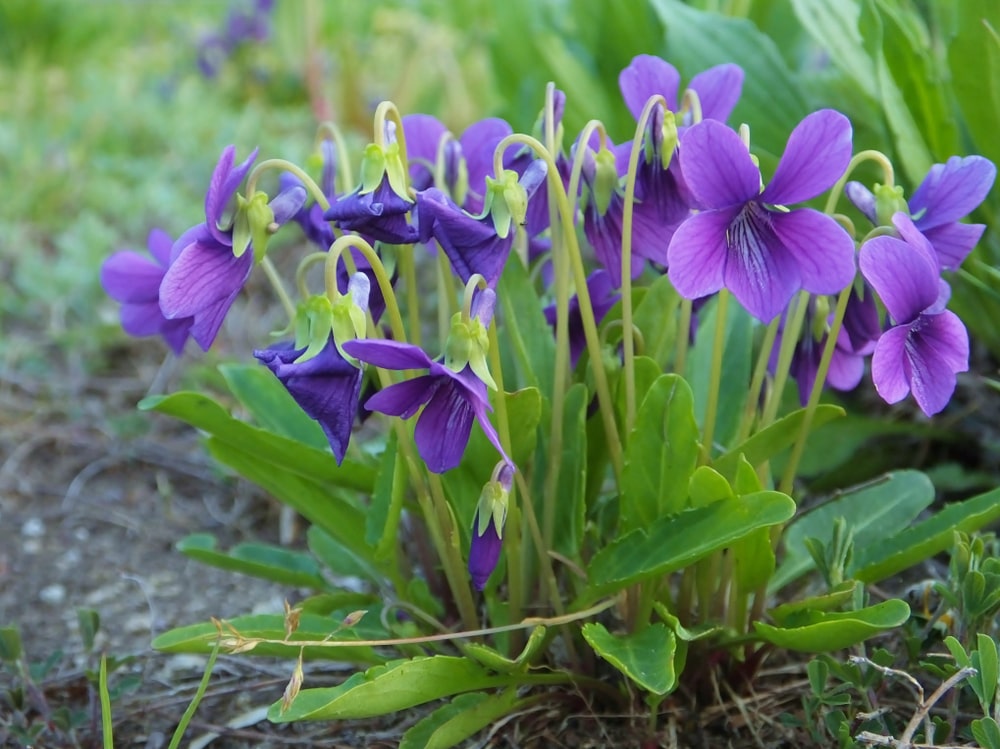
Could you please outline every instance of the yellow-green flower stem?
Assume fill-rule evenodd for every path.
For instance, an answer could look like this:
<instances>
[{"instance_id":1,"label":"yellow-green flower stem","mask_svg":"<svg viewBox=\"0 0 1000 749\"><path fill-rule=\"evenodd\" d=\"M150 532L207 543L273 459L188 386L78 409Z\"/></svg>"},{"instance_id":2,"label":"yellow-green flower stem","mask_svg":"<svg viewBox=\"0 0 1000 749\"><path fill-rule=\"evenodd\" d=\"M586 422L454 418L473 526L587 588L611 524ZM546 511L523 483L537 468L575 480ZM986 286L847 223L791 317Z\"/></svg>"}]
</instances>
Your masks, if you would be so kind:
<instances>
[{"instance_id":1,"label":"yellow-green flower stem","mask_svg":"<svg viewBox=\"0 0 1000 749\"><path fill-rule=\"evenodd\" d=\"M354 189L355 185L353 178L350 160L350 155L347 150L346 142L339 128L332 121L324 121L318 126L315 147L319 150L322 140L329 139L334 143L337 154L337 167L335 175L335 188L341 193L347 193Z\"/></svg>"},{"instance_id":2,"label":"yellow-green flower stem","mask_svg":"<svg viewBox=\"0 0 1000 749\"><path fill-rule=\"evenodd\" d=\"M601 333L600 339L603 346L607 345L612 335L621 331L621 334L624 338L624 326L621 320L613 320L606 325ZM636 355L643 355L645 348L644 336L639 328L633 324L631 329L633 341L633 345Z\"/></svg>"},{"instance_id":3,"label":"yellow-green flower stem","mask_svg":"<svg viewBox=\"0 0 1000 749\"><path fill-rule=\"evenodd\" d=\"M674 371L682 376L685 376L686 361L688 350L690 343L691 331L692 309L693 300L682 297L680 305L680 312L674 360Z\"/></svg>"},{"instance_id":4,"label":"yellow-green flower stem","mask_svg":"<svg viewBox=\"0 0 1000 749\"><path fill-rule=\"evenodd\" d=\"M328 252L314 252L304 257L300 262L296 270L295 281L298 292L302 299L308 299L311 295L308 285L306 276L310 268L318 264L327 262Z\"/></svg>"},{"instance_id":5,"label":"yellow-green flower stem","mask_svg":"<svg viewBox=\"0 0 1000 749\"><path fill-rule=\"evenodd\" d=\"M586 284L586 275L576 235L574 218L567 194L560 188L554 191L557 202L564 241L567 248L574 278L584 331L593 371L600 409L608 443L609 456L616 480L620 484L623 467L623 449L614 418L614 410L607 374L604 368L600 348L600 343L589 293ZM553 158L537 139L521 134L514 134L506 137L500 142L495 153L496 160L510 145L526 145L546 162L549 180L559 180L558 172ZM562 386L557 379L556 388Z\"/></svg>"},{"instance_id":6,"label":"yellow-green flower stem","mask_svg":"<svg viewBox=\"0 0 1000 749\"><path fill-rule=\"evenodd\" d=\"M301 167L285 159L269 159L259 163L253 168L248 177L246 189L248 198L256 193L256 184L262 174L267 171L277 169L291 173L301 181L308 192L325 212L331 206L327 197L309 174L304 171Z\"/></svg>"},{"instance_id":7,"label":"yellow-green flower stem","mask_svg":"<svg viewBox=\"0 0 1000 749\"><path fill-rule=\"evenodd\" d=\"M687 110L691 112L691 125L696 124L702 121L703 117L702 107L699 96L695 90L688 88L683 93L680 106L682 111Z\"/></svg>"},{"instance_id":8,"label":"yellow-green flower stem","mask_svg":"<svg viewBox=\"0 0 1000 749\"><path fill-rule=\"evenodd\" d=\"M269 258L265 256L259 263L278 297L281 304L289 318L290 324L294 324L296 313L296 309L294 304L288 294L281 278L273 264Z\"/></svg>"},{"instance_id":9,"label":"yellow-green flower stem","mask_svg":"<svg viewBox=\"0 0 1000 749\"><path fill-rule=\"evenodd\" d=\"M406 287L406 300L410 337L410 341L419 347L422 341L421 320L415 258L415 245L407 245L398 247L398 262L401 267Z\"/></svg>"},{"instance_id":10,"label":"yellow-green flower stem","mask_svg":"<svg viewBox=\"0 0 1000 749\"><path fill-rule=\"evenodd\" d=\"M854 170L861 164L867 161L876 162L882 169L886 186L894 186L894 169L888 158L882 152L875 150L864 150L853 156L845 172L832 188L828 196L824 209L824 213L832 215L845 186Z\"/></svg>"},{"instance_id":11,"label":"yellow-green flower stem","mask_svg":"<svg viewBox=\"0 0 1000 749\"><path fill-rule=\"evenodd\" d=\"M524 602L521 572L521 529L520 512L514 485L508 494L507 515L507 522L510 532L504 533L504 540L507 547L508 608L510 619L517 619L521 616ZM491 321L488 331L489 347L490 372L497 386L495 411L497 419L497 430L501 445L509 458L513 460L513 454L502 367L495 321ZM475 274L467 284L465 305L467 309L471 306L473 283L479 274ZM521 472L515 467L515 476ZM480 275L479 280L486 284Z\"/></svg>"},{"instance_id":12,"label":"yellow-green flower stem","mask_svg":"<svg viewBox=\"0 0 1000 749\"><path fill-rule=\"evenodd\" d=\"M404 166L407 164L407 152L402 118L395 104L390 101L383 101L377 106L374 118L374 130L373 135L374 143L380 147L385 148L385 120L390 120L396 125L395 136L398 145L400 158Z\"/></svg>"},{"instance_id":13,"label":"yellow-green flower stem","mask_svg":"<svg viewBox=\"0 0 1000 749\"><path fill-rule=\"evenodd\" d=\"M326 292L331 301L341 296L337 286L337 263L342 254L351 272L355 271L354 264L349 252L344 254L345 249L355 248L368 260L384 298L394 341L407 342L406 333L390 279L378 255L368 242L358 235L343 235L334 241L326 255L324 273Z\"/></svg>"},{"instance_id":14,"label":"yellow-green flower stem","mask_svg":"<svg viewBox=\"0 0 1000 749\"><path fill-rule=\"evenodd\" d=\"M451 319L458 310L455 294L455 285L447 257L440 248L436 254L437 282L438 292L436 297L438 317L438 325L439 345L443 348L450 332Z\"/></svg>"},{"instance_id":15,"label":"yellow-green flower stem","mask_svg":"<svg viewBox=\"0 0 1000 749\"><path fill-rule=\"evenodd\" d=\"M764 428L772 424L775 420L789 374L789 370L796 346L799 339L807 310L810 296L808 292L802 291L793 298L791 312L786 318L786 323L782 332L782 339L772 387L768 394L758 428Z\"/></svg>"},{"instance_id":16,"label":"yellow-green flower stem","mask_svg":"<svg viewBox=\"0 0 1000 749\"><path fill-rule=\"evenodd\" d=\"M767 327L761 344L740 423L737 432L734 444L739 445L748 438L751 432L759 404L760 396L766 376L768 365L776 337L781 317L776 317Z\"/></svg>"},{"instance_id":17,"label":"yellow-green flower stem","mask_svg":"<svg viewBox=\"0 0 1000 749\"><path fill-rule=\"evenodd\" d=\"M729 295L728 289L722 288L718 294L716 304L716 324L714 334L713 349L708 390L708 396L703 427L703 439L701 459L702 464L709 464L712 456L714 434L717 416L722 366L725 344Z\"/></svg>"},{"instance_id":18,"label":"yellow-green flower stem","mask_svg":"<svg viewBox=\"0 0 1000 749\"><path fill-rule=\"evenodd\" d=\"M648 99L637 122L626 177L622 220L621 261L622 323L625 330L632 330L633 323L631 261L632 257L632 225L634 209L636 183L639 159L642 154L642 144L648 122L656 106L661 106L665 110L667 106L665 99L660 95L654 95ZM633 427L636 413L636 402L634 368L635 353L632 336L623 336L623 372L626 401L624 432L627 439Z\"/></svg>"},{"instance_id":19,"label":"yellow-green flower stem","mask_svg":"<svg viewBox=\"0 0 1000 749\"><path fill-rule=\"evenodd\" d=\"M818 405L832 359L848 303L853 290L853 284L849 284L841 292L838 298L834 316L827 335L827 339L806 408L800 433L787 464L779 486L779 491L790 495L792 490L797 469L803 453L815 411Z\"/></svg>"}]
</instances>

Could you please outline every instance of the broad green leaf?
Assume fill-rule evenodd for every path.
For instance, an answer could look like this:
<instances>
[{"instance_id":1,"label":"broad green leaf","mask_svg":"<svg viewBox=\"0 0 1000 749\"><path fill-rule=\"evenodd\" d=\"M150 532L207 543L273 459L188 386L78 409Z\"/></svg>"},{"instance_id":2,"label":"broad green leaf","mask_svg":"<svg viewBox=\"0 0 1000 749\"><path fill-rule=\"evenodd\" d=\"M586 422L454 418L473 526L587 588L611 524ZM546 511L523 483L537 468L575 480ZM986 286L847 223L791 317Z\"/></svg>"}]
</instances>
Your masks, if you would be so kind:
<instances>
[{"instance_id":1,"label":"broad green leaf","mask_svg":"<svg viewBox=\"0 0 1000 749\"><path fill-rule=\"evenodd\" d=\"M847 581L829 593L783 604L776 607L768 612L770 617L779 627L784 626L790 618L804 611L826 611L847 605L855 594L855 587L858 583L851 581Z\"/></svg>"},{"instance_id":2,"label":"broad green leaf","mask_svg":"<svg viewBox=\"0 0 1000 749\"><path fill-rule=\"evenodd\" d=\"M227 620L223 626L223 637L234 637L226 623L248 641L256 639L274 640L276 642L260 643L241 652L256 656L296 658L303 646L296 644L304 641L315 642L326 640L337 642L349 642L364 639L384 639L388 637L385 631L368 623L378 621L378 611L371 612L355 627L337 632L338 624L350 612L345 611L337 618L301 613L298 629L286 641L285 616L278 614L242 616ZM163 652L206 654L212 652L220 634L214 623L206 622L172 629L158 636L152 642L153 649ZM344 661L378 665L386 661L373 647L349 645L332 647L314 645L304 647L304 659Z\"/></svg>"},{"instance_id":3,"label":"broad green leaf","mask_svg":"<svg viewBox=\"0 0 1000 749\"><path fill-rule=\"evenodd\" d=\"M84 650L89 653L93 650L95 638L100 628L100 617L98 612L92 609L84 608L78 608L76 611L81 640L84 646Z\"/></svg>"},{"instance_id":4,"label":"broad green leaf","mask_svg":"<svg viewBox=\"0 0 1000 749\"><path fill-rule=\"evenodd\" d=\"M489 674L482 666L467 658L439 655L392 661L383 666L377 666L353 675L337 687L303 689L286 712L282 713L280 701L272 705L268 712L268 719L276 723L293 722L303 720L324 720L372 717L396 712L452 695L509 684L512 677Z\"/></svg>"},{"instance_id":5,"label":"broad green leaf","mask_svg":"<svg viewBox=\"0 0 1000 749\"><path fill-rule=\"evenodd\" d=\"M760 622L754 622L754 627L758 635L767 642L789 650L818 653L836 650L854 645L889 629L902 625L910 615L909 606L902 600L892 599L879 604L854 611L843 612L801 611L788 618L784 627L776 627Z\"/></svg>"},{"instance_id":6,"label":"broad green leaf","mask_svg":"<svg viewBox=\"0 0 1000 749\"><path fill-rule=\"evenodd\" d=\"M600 657L607 661L645 690L657 695L664 695L676 688L677 678L674 662L677 646L675 634L663 624L653 624L637 633L618 637L608 632L604 625L596 622L589 622L582 627L582 635Z\"/></svg>"},{"instance_id":7,"label":"broad green leaf","mask_svg":"<svg viewBox=\"0 0 1000 749\"><path fill-rule=\"evenodd\" d=\"M305 414L279 380L266 368L260 365L246 365L230 363L218 366L231 392L253 416L262 428L324 451L329 450L329 443L319 424Z\"/></svg>"},{"instance_id":8,"label":"broad green leaf","mask_svg":"<svg viewBox=\"0 0 1000 749\"><path fill-rule=\"evenodd\" d=\"M622 529L626 531L648 526L664 515L678 512L684 508L688 493L688 484L697 462L699 448L697 426L695 422L691 389L682 378L674 374L664 374L655 381L640 404L634 428L628 438L622 482L622 494L620 506Z\"/></svg>"},{"instance_id":9,"label":"broad green leaf","mask_svg":"<svg viewBox=\"0 0 1000 749\"><path fill-rule=\"evenodd\" d=\"M756 590L767 584L774 572L776 564L775 554L772 546L770 530L762 528L733 544L731 551L733 562L733 582L740 593L747 594Z\"/></svg>"},{"instance_id":10,"label":"broad green leaf","mask_svg":"<svg viewBox=\"0 0 1000 749\"><path fill-rule=\"evenodd\" d=\"M664 374L663 367L647 356L636 356L634 362L633 373L637 411L640 411L642 402L657 379ZM617 422L621 428L625 421L626 410L625 373L623 368L616 373L614 398L616 409Z\"/></svg>"},{"instance_id":11,"label":"broad green leaf","mask_svg":"<svg viewBox=\"0 0 1000 749\"><path fill-rule=\"evenodd\" d=\"M723 17L717 14L695 9L677 0L653 0L652 4L666 28L666 48L670 59L679 66L685 82L700 71L721 63L738 63L745 72L745 79L739 103L729 121L735 123L746 122L752 125L752 144L755 152L762 148L769 153L773 162L782 152L789 133L810 110L797 79L785 63L773 40L765 36L749 20Z\"/></svg>"},{"instance_id":12,"label":"broad green leaf","mask_svg":"<svg viewBox=\"0 0 1000 749\"><path fill-rule=\"evenodd\" d=\"M450 749L506 714L515 710L517 705L517 691L509 688L497 695L480 692L458 695L445 705L423 718L405 732L398 749Z\"/></svg>"},{"instance_id":13,"label":"broad green leaf","mask_svg":"<svg viewBox=\"0 0 1000 749\"><path fill-rule=\"evenodd\" d=\"M285 471L292 472L309 479L327 482L348 489L370 493L374 483L374 469L348 460L339 467L329 449L319 450L291 439L249 425L233 417L218 403L200 393L181 392L166 396L150 396L139 403L140 410L153 410L175 417L211 435L221 442L231 445L245 454L283 467Z\"/></svg>"},{"instance_id":14,"label":"broad green leaf","mask_svg":"<svg viewBox=\"0 0 1000 749\"><path fill-rule=\"evenodd\" d=\"M503 323L499 335L501 340L506 339L505 347L514 352L521 382L537 388L543 397L551 400L554 380L555 343L553 329L546 320L533 285L522 263L512 259L506 266L497 286L497 294Z\"/></svg>"},{"instance_id":15,"label":"broad green leaf","mask_svg":"<svg viewBox=\"0 0 1000 749\"><path fill-rule=\"evenodd\" d=\"M998 678L1000 678L1000 662L998 662L998 647L996 641L988 635L983 633L977 633L977 648L973 655L973 665L978 673L972 678L973 684L979 687L975 690L985 714L991 710L998 685Z\"/></svg>"},{"instance_id":16,"label":"broad green leaf","mask_svg":"<svg viewBox=\"0 0 1000 749\"><path fill-rule=\"evenodd\" d=\"M744 408L751 371L754 320L737 302L733 299L726 306L726 317L724 331L723 354L717 414L713 442L717 445L727 445L737 427ZM710 304L699 313L699 322L694 344L689 351L686 378L692 389L697 422L703 427L709 395L710 373L715 344L717 309L716 304Z\"/></svg>"},{"instance_id":17,"label":"broad green leaf","mask_svg":"<svg viewBox=\"0 0 1000 749\"><path fill-rule=\"evenodd\" d=\"M381 575L371 564L359 558L358 554L350 550L343 544L318 525L314 524L307 529L307 544L310 551L323 565L326 569L336 576L345 577L356 577L367 580L378 582Z\"/></svg>"},{"instance_id":18,"label":"broad green leaf","mask_svg":"<svg viewBox=\"0 0 1000 749\"><path fill-rule=\"evenodd\" d=\"M556 494L557 501L549 503L553 512L551 516L554 522L551 532L555 549L572 558L577 557L583 538L585 515L585 499L587 468L587 430L586 425L589 394L585 385L578 383L570 387L565 396L561 459L559 463L559 475ZM548 517L543 522L548 523Z\"/></svg>"},{"instance_id":19,"label":"broad green leaf","mask_svg":"<svg viewBox=\"0 0 1000 749\"><path fill-rule=\"evenodd\" d=\"M677 321L679 316L680 296L674 289L667 275L662 275L651 284L634 308L633 315L633 323L643 335L643 356L650 358L662 372L673 355L676 343Z\"/></svg>"},{"instance_id":20,"label":"broad green leaf","mask_svg":"<svg viewBox=\"0 0 1000 749\"><path fill-rule=\"evenodd\" d=\"M0 662L12 663L17 661L21 658L23 651L20 633L16 626L0 627Z\"/></svg>"},{"instance_id":21,"label":"broad green leaf","mask_svg":"<svg viewBox=\"0 0 1000 749\"><path fill-rule=\"evenodd\" d=\"M722 475L709 466L699 466L690 477L689 490L690 507L702 507L718 501L735 499L736 495L729 483Z\"/></svg>"},{"instance_id":22,"label":"broad green leaf","mask_svg":"<svg viewBox=\"0 0 1000 749\"><path fill-rule=\"evenodd\" d=\"M995 162L1000 161L1000 141L997 137L996 123L1000 121L1000 36L1000 5L993 0L963 0L953 5L957 19L956 32L948 47L948 60L954 94L963 115L964 123L970 133L978 151Z\"/></svg>"},{"instance_id":23,"label":"broad green leaf","mask_svg":"<svg viewBox=\"0 0 1000 749\"><path fill-rule=\"evenodd\" d=\"M848 491L801 516L783 532L784 557L769 585L771 590L777 590L814 568L814 563L805 545L805 538L815 538L826 544L831 540L834 521L837 517L844 517L849 529L853 531L856 559L872 549L883 548L886 537L895 531L905 528L934 500L934 489L925 475L915 471L902 471L890 474L877 481Z\"/></svg>"},{"instance_id":24,"label":"broad green leaf","mask_svg":"<svg viewBox=\"0 0 1000 749\"><path fill-rule=\"evenodd\" d=\"M815 42L828 52L833 63L850 77L854 84L862 90L867 97L874 98L876 94L874 82L874 66L863 45L862 38L858 28L861 10L857 0L842 0L832 3L827 0L792 0L791 4L796 17Z\"/></svg>"},{"instance_id":25,"label":"broad green leaf","mask_svg":"<svg viewBox=\"0 0 1000 749\"><path fill-rule=\"evenodd\" d=\"M799 409L775 422L752 436L738 446L712 461L713 467L726 477L734 477L741 455L753 466L759 465L791 446L800 436L806 409ZM833 419L843 416L845 412L842 408L828 404L819 404L814 413L811 426L811 433Z\"/></svg>"},{"instance_id":26,"label":"broad green leaf","mask_svg":"<svg viewBox=\"0 0 1000 749\"><path fill-rule=\"evenodd\" d=\"M1000 749L1000 727L992 717L986 717L984 718L971 721L970 727L973 737L979 746L983 749Z\"/></svg>"},{"instance_id":27,"label":"broad green leaf","mask_svg":"<svg viewBox=\"0 0 1000 749\"><path fill-rule=\"evenodd\" d=\"M968 533L978 530L1000 518L1000 488L961 502L951 504L931 517L892 535L883 532L879 537L864 545L858 543L852 577L867 583L874 583L907 569L951 547L955 530Z\"/></svg>"},{"instance_id":28,"label":"broad green leaf","mask_svg":"<svg viewBox=\"0 0 1000 749\"><path fill-rule=\"evenodd\" d=\"M320 573L320 569L314 558L310 555L267 544L250 542L238 544L227 553L217 549L217 539L210 533L196 533L189 535L177 543L176 548L187 556L209 566L276 582L291 586L327 590L329 586Z\"/></svg>"},{"instance_id":29,"label":"broad green leaf","mask_svg":"<svg viewBox=\"0 0 1000 749\"><path fill-rule=\"evenodd\" d=\"M542 626L536 626L529 637L528 641L522 651L516 659L508 658L493 648L479 643L468 643L463 648L464 654L473 658L488 668L498 672L507 673L526 670L531 661L538 653L546 641L546 628Z\"/></svg>"},{"instance_id":30,"label":"broad green leaf","mask_svg":"<svg viewBox=\"0 0 1000 749\"><path fill-rule=\"evenodd\" d=\"M365 539L368 545L376 548L375 557L381 559L388 558L395 547L406 485L405 467L397 449L396 431L392 430L381 458L370 505L366 517L366 532Z\"/></svg>"},{"instance_id":31,"label":"broad green leaf","mask_svg":"<svg viewBox=\"0 0 1000 749\"><path fill-rule=\"evenodd\" d=\"M785 522L794 515L794 502L786 495L772 491L763 491L728 501L717 502L706 507L688 510L659 520L646 529L637 529L621 537L595 555L588 569L590 586L587 592L588 599L657 575L664 575L683 568L720 549L727 547L757 529Z\"/></svg>"},{"instance_id":32,"label":"broad green leaf","mask_svg":"<svg viewBox=\"0 0 1000 749\"><path fill-rule=\"evenodd\" d=\"M249 480L257 484L314 524L322 528L357 557L374 565L373 549L364 542L365 519L363 511L347 500L331 486L307 479L291 471L293 466L268 461L263 456L253 455L215 437L211 437L206 442L210 454L218 461L230 467Z\"/></svg>"}]
</instances>

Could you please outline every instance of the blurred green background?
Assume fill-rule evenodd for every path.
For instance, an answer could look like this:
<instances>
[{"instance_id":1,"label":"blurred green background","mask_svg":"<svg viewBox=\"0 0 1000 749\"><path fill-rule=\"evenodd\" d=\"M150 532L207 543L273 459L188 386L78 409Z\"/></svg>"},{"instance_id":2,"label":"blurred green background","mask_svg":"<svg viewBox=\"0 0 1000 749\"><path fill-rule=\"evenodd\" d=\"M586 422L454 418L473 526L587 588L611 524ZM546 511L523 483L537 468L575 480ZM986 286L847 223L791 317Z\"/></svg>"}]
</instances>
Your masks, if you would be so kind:
<instances>
[{"instance_id":1,"label":"blurred green background","mask_svg":"<svg viewBox=\"0 0 1000 749\"><path fill-rule=\"evenodd\" d=\"M685 3L674 0L394 0L367 3L350 0L275 0L268 40L244 44L209 79L198 68L199 43L222 28L237 2L184 0L6 0L0 4L0 253L0 353L6 366L27 365L36 355L40 336L55 346L87 352L119 339L115 305L104 299L96 278L101 261L117 247L143 247L149 227L160 226L175 234L200 219L206 181L223 146L235 142L241 155L259 144L262 155L302 159L310 151L317 116L330 116L363 141L376 102L390 97L403 112L432 112L457 132L477 118L498 114L523 131L531 129L550 79L567 93L566 131L569 138L590 118L602 118L617 142L631 137L633 124L618 95L617 74L637 52L660 54L678 67L685 79L714 63L737 61L747 72L743 98L732 120L751 123L753 143L767 172L795 123L807 112L830 105L847 113L856 127L856 148L880 148L897 163L898 180L910 194L931 164L954 154L980 153L1000 160L1000 44L1000 3L989 0L944 3L901 0L720 0ZM1000 352L1000 281L993 269L1000 252L995 232L990 231L955 285L954 307L995 360ZM1000 205L996 189L975 218L994 225Z\"/></svg>"}]
</instances>

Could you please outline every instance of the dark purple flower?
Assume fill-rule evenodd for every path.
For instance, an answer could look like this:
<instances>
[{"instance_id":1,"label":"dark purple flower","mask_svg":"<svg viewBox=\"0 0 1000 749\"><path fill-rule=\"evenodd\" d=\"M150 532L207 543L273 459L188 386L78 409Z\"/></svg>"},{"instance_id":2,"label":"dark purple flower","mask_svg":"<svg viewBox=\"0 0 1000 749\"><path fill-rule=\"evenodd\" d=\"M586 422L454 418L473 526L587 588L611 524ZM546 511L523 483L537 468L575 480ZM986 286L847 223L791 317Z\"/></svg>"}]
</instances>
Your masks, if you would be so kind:
<instances>
[{"instance_id":1,"label":"dark purple flower","mask_svg":"<svg viewBox=\"0 0 1000 749\"><path fill-rule=\"evenodd\" d=\"M415 440L420 455L431 472L442 473L456 467L461 460L471 433L472 424L475 419L498 452L506 458L495 430L489 420L487 413L493 409L488 402L486 384L467 366L458 373L433 360L420 347L396 341L367 339L345 342L342 347L348 355L373 365L391 370L427 369L427 374L389 386L367 400L365 409L407 419L413 417L423 405L415 430Z\"/></svg>"},{"instance_id":2,"label":"dark purple flower","mask_svg":"<svg viewBox=\"0 0 1000 749\"><path fill-rule=\"evenodd\" d=\"M103 263L100 276L102 286L108 295L122 304L120 312L122 328L130 335L138 337L160 335L178 356L182 353L193 322L191 317L168 319L161 312L159 300L161 282L170 264L170 252L173 241L163 229L153 228L148 237L148 247L151 257L132 251L120 251L114 254Z\"/></svg>"},{"instance_id":3,"label":"dark purple flower","mask_svg":"<svg viewBox=\"0 0 1000 749\"><path fill-rule=\"evenodd\" d=\"M872 353L883 331L881 318L873 291L867 282L862 281L849 298L842 325L842 331L838 341L838 347L842 344L845 349L857 354L866 356Z\"/></svg>"},{"instance_id":4,"label":"dark purple flower","mask_svg":"<svg viewBox=\"0 0 1000 749\"><path fill-rule=\"evenodd\" d=\"M363 371L344 359L338 351L331 336L323 349L314 357L298 362L306 347L296 348L292 342L280 342L266 349L254 350L254 356L271 370L306 414L319 423L327 437L338 464L342 463L350 440L351 429L357 415Z\"/></svg>"},{"instance_id":5,"label":"dark purple flower","mask_svg":"<svg viewBox=\"0 0 1000 749\"><path fill-rule=\"evenodd\" d=\"M610 276L606 271L599 269L590 274L587 280L587 286L593 311L595 323L600 324L606 314L611 310L621 297L612 284ZM571 361L571 366L575 367L580 355L586 347L586 340L583 327L578 295L574 294L569 300L568 311L569 342ZM555 304L546 307L543 311L547 321L554 330L557 322L557 309Z\"/></svg>"},{"instance_id":6,"label":"dark purple flower","mask_svg":"<svg viewBox=\"0 0 1000 749\"><path fill-rule=\"evenodd\" d=\"M792 132L771 183L761 192L761 174L739 136L720 122L708 119L689 128L681 140L679 159L685 183L704 210L692 216L677 229L668 248L668 273L679 294L690 299L706 296L725 287L757 318L767 323L782 311L794 293L801 289L820 294L837 293L853 280L855 269L853 240L832 217L808 208L784 211L773 208L809 200L828 188L844 173L851 156L851 126L845 116L831 110L822 110L806 117Z\"/></svg>"},{"instance_id":7,"label":"dark purple flower","mask_svg":"<svg viewBox=\"0 0 1000 749\"><path fill-rule=\"evenodd\" d=\"M634 118L638 120L649 97L662 94L670 111L679 112L679 96L680 75L673 66L660 58L650 55L638 55L619 75L619 86L626 104ZM741 94L744 74L741 68L734 64L722 64L704 71L693 77L687 87L697 93L703 119L727 120ZM691 124L690 112L685 112L685 121L679 121L678 126Z\"/></svg>"},{"instance_id":8,"label":"dark purple flower","mask_svg":"<svg viewBox=\"0 0 1000 749\"><path fill-rule=\"evenodd\" d=\"M939 277L938 261L930 243L904 213L898 213L893 221L902 239L880 235L865 242L860 249L859 263L862 274L880 297L895 325L886 331L879 340L873 355L872 376L877 392L887 403L897 403L911 391L921 410L929 416L939 412L946 406L956 386L956 374L968 370L969 343L966 328L955 314L945 309L949 289Z\"/></svg>"},{"instance_id":9,"label":"dark purple flower","mask_svg":"<svg viewBox=\"0 0 1000 749\"><path fill-rule=\"evenodd\" d=\"M175 242L171 252L171 262L160 287L160 307L166 319L194 318L190 334L205 351L209 349L216 336L226 314L250 275L254 262L254 252L251 246L244 247L238 257L234 248L232 219L224 220L226 210L257 154L256 148L243 163L233 167L235 147L229 145L223 152L213 174L205 202L206 221L188 230ZM300 187L292 187L276 196L269 205L273 213L273 223L280 225L290 219L300 209L306 198L305 191Z\"/></svg>"},{"instance_id":10,"label":"dark purple flower","mask_svg":"<svg viewBox=\"0 0 1000 749\"><path fill-rule=\"evenodd\" d=\"M470 576L476 589L483 590L499 559L502 546L502 534L506 519L508 499L513 480L514 465L502 460L496 467L490 480L484 487L479 500L473 522L468 565Z\"/></svg>"},{"instance_id":11,"label":"dark purple flower","mask_svg":"<svg viewBox=\"0 0 1000 749\"><path fill-rule=\"evenodd\" d=\"M959 221L979 206L991 189L996 175L996 168L992 162L980 156L959 157L954 155L944 163L933 165L906 205L901 205L901 190L877 185L877 196L858 182L849 182L845 187L845 193L851 201L874 225L889 224L896 211L908 209L914 225L931 243L941 269L956 270L978 242L985 229L984 224L964 224ZM890 201L889 210L881 210L880 201Z\"/></svg>"}]
</instances>

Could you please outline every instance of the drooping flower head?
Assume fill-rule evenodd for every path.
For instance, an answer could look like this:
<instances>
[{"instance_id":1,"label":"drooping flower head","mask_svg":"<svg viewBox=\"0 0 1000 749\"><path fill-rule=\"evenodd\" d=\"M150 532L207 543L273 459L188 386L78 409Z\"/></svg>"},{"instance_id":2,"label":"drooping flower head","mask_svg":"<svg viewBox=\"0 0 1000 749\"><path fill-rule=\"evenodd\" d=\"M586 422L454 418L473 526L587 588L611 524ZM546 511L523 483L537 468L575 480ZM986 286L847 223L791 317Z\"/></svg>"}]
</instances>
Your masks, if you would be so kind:
<instances>
[{"instance_id":1,"label":"drooping flower head","mask_svg":"<svg viewBox=\"0 0 1000 749\"><path fill-rule=\"evenodd\" d=\"M859 252L859 263L862 274L879 296L889 313L893 326L882 335L877 344L872 358L872 376L877 392L887 403L896 403L912 392L919 407L928 416L938 413L947 405L956 386L956 374L968 370L969 343L967 331L957 316L945 308L949 295L949 287L940 279L938 262L931 244L905 213L898 213L892 220L901 238L877 236L864 243Z\"/></svg>"},{"instance_id":2,"label":"drooping flower head","mask_svg":"<svg viewBox=\"0 0 1000 749\"><path fill-rule=\"evenodd\" d=\"M291 219L305 202L306 192L301 186L289 186L268 203L266 194L257 193L248 200L240 198L235 215L227 217L229 205L256 157L256 148L242 164L234 166L235 146L228 146L223 152L213 174L205 201L205 220L180 236L171 249L171 261L160 287L160 304L164 317L170 320L193 318L190 335L204 350L208 350L215 338L225 316L249 277L256 258L262 258L268 232Z\"/></svg>"},{"instance_id":3,"label":"drooping flower head","mask_svg":"<svg viewBox=\"0 0 1000 749\"><path fill-rule=\"evenodd\" d=\"M367 410L407 419L413 417L423 407L417 422L414 435L418 452L431 472L442 473L456 467L461 460L470 437L473 421L477 421L489 440L505 460L509 460L501 447L498 436L488 417L488 412L492 410L487 395L487 385L468 362L459 372L431 357L418 346L397 341L368 339L348 341L342 348L349 355L369 364L390 370L426 369L427 374L389 386L367 400L364 405ZM478 317L482 326L489 327L496 295L489 288L479 293L480 303L473 303L473 316Z\"/></svg>"},{"instance_id":4,"label":"drooping flower head","mask_svg":"<svg viewBox=\"0 0 1000 749\"><path fill-rule=\"evenodd\" d=\"M751 314L767 323L780 313L795 292L801 289L820 294L836 294L854 279L854 242L833 218L807 207L788 211L777 208L811 199L832 186L845 171L851 156L851 125L842 114L824 109L806 117L793 131L771 182L761 191L761 174L740 137L720 122L708 119L689 128L682 138L679 155L684 181L703 209L685 221L676 231L668 249L668 275L681 296L694 299L727 287Z\"/></svg>"},{"instance_id":5,"label":"drooping flower head","mask_svg":"<svg viewBox=\"0 0 1000 749\"><path fill-rule=\"evenodd\" d=\"M506 519L508 498L513 483L514 465L502 460L495 468L490 480L483 488L473 520L471 541L468 564L470 576L476 589L483 590L499 559L502 546L502 536Z\"/></svg>"},{"instance_id":6,"label":"drooping flower head","mask_svg":"<svg viewBox=\"0 0 1000 749\"><path fill-rule=\"evenodd\" d=\"M858 182L849 182L845 187L845 193L858 209L875 225L891 225L893 215L898 211L909 212L914 226L925 236L932 246L941 270L956 270L975 246L985 230L985 225L960 223L961 219L973 211L985 198L995 181L996 169L992 162L980 156L959 157L954 155L943 164L935 164L908 201L903 200L902 188L876 185L873 193Z\"/></svg>"},{"instance_id":7,"label":"drooping flower head","mask_svg":"<svg viewBox=\"0 0 1000 749\"><path fill-rule=\"evenodd\" d=\"M129 250L116 252L103 263L100 276L102 285L106 293L121 304L120 316L122 327L129 335L138 337L160 335L177 355L181 354L190 332L193 321L190 317L171 319L164 317L159 304L160 287L170 262L170 253L173 241L166 231L154 227L148 237L148 249L152 257Z\"/></svg>"}]
</instances>

